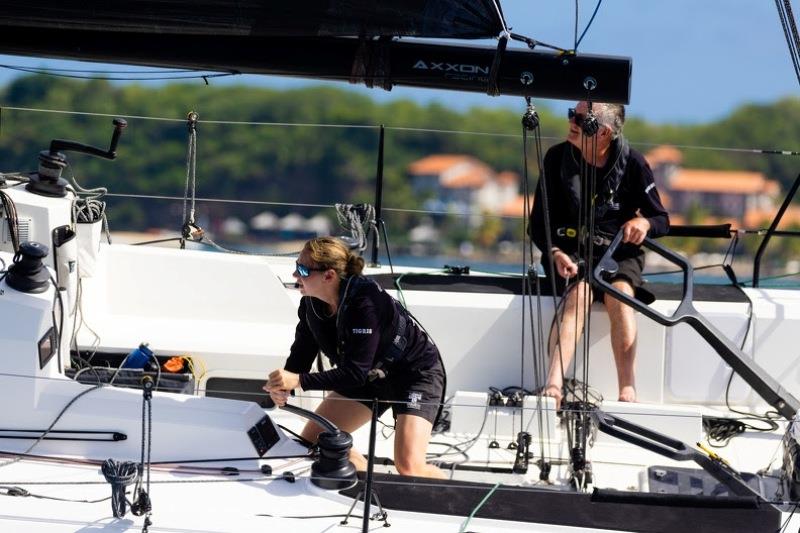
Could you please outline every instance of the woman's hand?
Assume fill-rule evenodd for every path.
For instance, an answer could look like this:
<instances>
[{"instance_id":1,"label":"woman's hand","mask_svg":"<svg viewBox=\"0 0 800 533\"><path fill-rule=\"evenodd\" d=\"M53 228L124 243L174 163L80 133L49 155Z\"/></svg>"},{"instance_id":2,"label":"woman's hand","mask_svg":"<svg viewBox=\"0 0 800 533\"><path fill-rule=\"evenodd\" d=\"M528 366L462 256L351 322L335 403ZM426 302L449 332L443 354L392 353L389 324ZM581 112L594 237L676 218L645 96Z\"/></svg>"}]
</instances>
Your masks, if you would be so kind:
<instances>
[{"instance_id":1,"label":"woman's hand","mask_svg":"<svg viewBox=\"0 0 800 533\"><path fill-rule=\"evenodd\" d=\"M268 377L268 381L263 388L270 396L272 400L276 405L281 406L285 405L288 399L290 391L300 386L299 378L299 374L293 373L282 369L278 369L270 373Z\"/></svg>"},{"instance_id":2,"label":"woman's hand","mask_svg":"<svg viewBox=\"0 0 800 533\"><path fill-rule=\"evenodd\" d=\"M274 391L268 391L271 399L274 404L279 407L283 407L287 402L290 395L289 391L276 390ZM266 385L264 388L267 389Z\"/></svg>"}]
</instances>

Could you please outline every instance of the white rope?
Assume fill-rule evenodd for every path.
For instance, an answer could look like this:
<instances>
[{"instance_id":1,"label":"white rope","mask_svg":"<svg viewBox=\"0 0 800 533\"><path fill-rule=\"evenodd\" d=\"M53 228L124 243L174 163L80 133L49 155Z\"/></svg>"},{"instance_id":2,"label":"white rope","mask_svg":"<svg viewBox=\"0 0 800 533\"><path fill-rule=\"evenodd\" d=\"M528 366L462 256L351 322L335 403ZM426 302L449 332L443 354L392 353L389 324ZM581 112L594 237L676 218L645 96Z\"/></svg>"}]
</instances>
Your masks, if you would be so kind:
<instances>
[{"instance_id":1,"label":"white rope","mask_svg":"<svg viewBox=\"0 0 800 533\"><path fill-rule=\"evenodd\" d=\"M196 112L190 111L187 118L188 122L189 136L188 141L186 163L186 175L183 204L183 217L182 222L184 226L195 224L196 173L196 162L197 140L196 124L199 117ZM191 187L191 197L189 195Z\"/></svg>"},{"instance_id":2,"label":"white rope","mask_svg":"<svg viewBox=\"0 0 800 533\"><path fill-rule=\"evenodd\" d=\"M86 198L78 197L74 200L72 207L73 220L79 223L93 223L99 221L102 223L102 228L105 233L108 244L111 244L111 236L106 211L106 203L102 199L107 193L107 187L100 187L88 189L83 187L78 183L71 166L68 164L71 184L77 196L80 194Z\"/></svg>"}]
</instances>

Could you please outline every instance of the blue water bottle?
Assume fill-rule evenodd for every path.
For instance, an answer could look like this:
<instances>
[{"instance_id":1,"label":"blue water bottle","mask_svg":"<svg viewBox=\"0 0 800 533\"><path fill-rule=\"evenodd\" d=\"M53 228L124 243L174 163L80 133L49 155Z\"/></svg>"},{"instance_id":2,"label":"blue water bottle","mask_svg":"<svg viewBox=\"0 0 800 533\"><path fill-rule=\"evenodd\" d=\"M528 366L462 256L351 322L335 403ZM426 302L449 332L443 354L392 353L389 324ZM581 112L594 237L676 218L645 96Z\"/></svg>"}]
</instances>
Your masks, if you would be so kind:
<instances>
[{"instance_id":1,"label":"blue water bottle","mask_svg":"<svg viewBox=\"0 0 800 533\"><path fill-rule=\"evenodd\" d=\"M153 356L153 352L149 349L149 345L146 343L141 343L139 347L131 351L122 366L122 368L134 368L143 369L151 359Z\"/></svg>"}]
</instances>

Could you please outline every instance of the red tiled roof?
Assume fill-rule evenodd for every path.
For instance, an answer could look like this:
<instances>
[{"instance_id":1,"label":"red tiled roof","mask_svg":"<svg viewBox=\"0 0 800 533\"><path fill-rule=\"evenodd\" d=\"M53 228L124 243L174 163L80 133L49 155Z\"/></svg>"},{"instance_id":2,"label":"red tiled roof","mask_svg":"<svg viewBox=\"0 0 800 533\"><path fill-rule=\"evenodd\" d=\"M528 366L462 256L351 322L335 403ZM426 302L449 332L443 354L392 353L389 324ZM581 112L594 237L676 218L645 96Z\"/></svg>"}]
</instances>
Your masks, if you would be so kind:
<instances>
[{"instance_id":1,"label":"red tiled roof","mask_svg":"<svg viewBox=\"0 0 800 533\"><path fill-rule=\"evenodd\" d=\"M408 168L409 173L413 175L427 175L440 174L458 164L465 163L483 164L478 160L472 156L456 154L435 154L416 161L410 164Z\"/></svg>"},{"instance_id":2,"label":"red tiled roof","mask_svg":"<svg viewBox=\"0 0 800 533\"><path fill-rule=\"evenodd\" d=\"M521 217L526 215L524 207L525 207L524 196L518 195L511 201L504 205L501 209L500 214L504 216L512 216ZM528 208L530 209L533 203L533 196L530 197Z\"/></svg>"},{"instance_id":3,"label":"red tiled roof","mask_svg":"<svg viewBox=\"0 0 800 533\"><path fill-rule=\"evenodd\" d=\"M705 170L693 169L678 169L669 180L669 189L673 191L687 191L744 194L755 194L759 193L774 194L778 192L779 188L778 184L772 180L767 180L763 174L758 172Z\"/></svg>"},{"instance_id":4,"label":"red tiled roof","mask_svg":"<svg viewBox=\"0 0 800 533\"><path fill-rule=\"evenodd\" d=\"M461 172L448 176L440 181L441 186L445 188L471 188L475 189L480 188L486 184L490 178L489 173L492 171L483 165L468 166Z\"/></svg>"},{"instance_id":5,"label":"red tiled roof","mask_svg":"<svg viewBox=\"0 0 800 533\"><path fill-rule=\"evenodd\" d=\"M672 199L670 195L667 191L661 190L659 189L658 191L661 202L664 208L668 210L672 207Z\"/></svg>"},{"instance_id":6,"label":"red tiled roof","mask_svg":"<svg viewBox=\"0 0 800 533\"><path fill-rule=\"evenodd\" d=\"M499 173L496 177L496 181L501 184L506 185L511 185L516 184L521 182L520 175L515 172L511 171L504 171Z\"/></svg>"},{"instance_id":7,"label":"red tiled roof","mask_svg":"<svg viewBox=\"0 0 800 533\"><path fill-rule=\"evenodd\" d=\"M661 163L672 163L677 165L681 164L683 160L683 156L682 152L673 146L669 145L660 145L648 152L645 157L650 166L655 166Z\"/></svg>"},{"instance_id":8,"label":"red tiled roof","mask_svg":"<svg viewBox=\"0 0 800 533\"><path fill-rule=\"evenodd\" d=\"M775 210L752 210L746 213L743 222L744 227L750 229L754 229L766 227L771 223L777 211L777 207ZM779 229L785 229L791 227L800 227L800 206L791 205L786 209L779 225Z\"/></svg>"}]
</instances>

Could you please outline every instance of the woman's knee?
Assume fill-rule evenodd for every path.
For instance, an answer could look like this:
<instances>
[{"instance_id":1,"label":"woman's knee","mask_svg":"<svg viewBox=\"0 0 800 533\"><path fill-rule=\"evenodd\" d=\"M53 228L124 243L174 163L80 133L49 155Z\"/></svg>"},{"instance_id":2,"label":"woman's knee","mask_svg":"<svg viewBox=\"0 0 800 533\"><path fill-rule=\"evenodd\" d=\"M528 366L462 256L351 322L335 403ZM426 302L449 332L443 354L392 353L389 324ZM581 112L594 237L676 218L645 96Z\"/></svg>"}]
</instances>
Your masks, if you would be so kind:
<instances>
[{"instance_id":1,"label":"woman's knee","mask_svg":"<svg viewBox=\"0 0 800 533\"><path fill-rule=\"evenodd\" d=\"M306 440L312 443L316 443L318 439L319 435L323 430L322 427L313 422L309 421L304 427L301 433L301 437Z\"/></svg>"}]
</instances>

